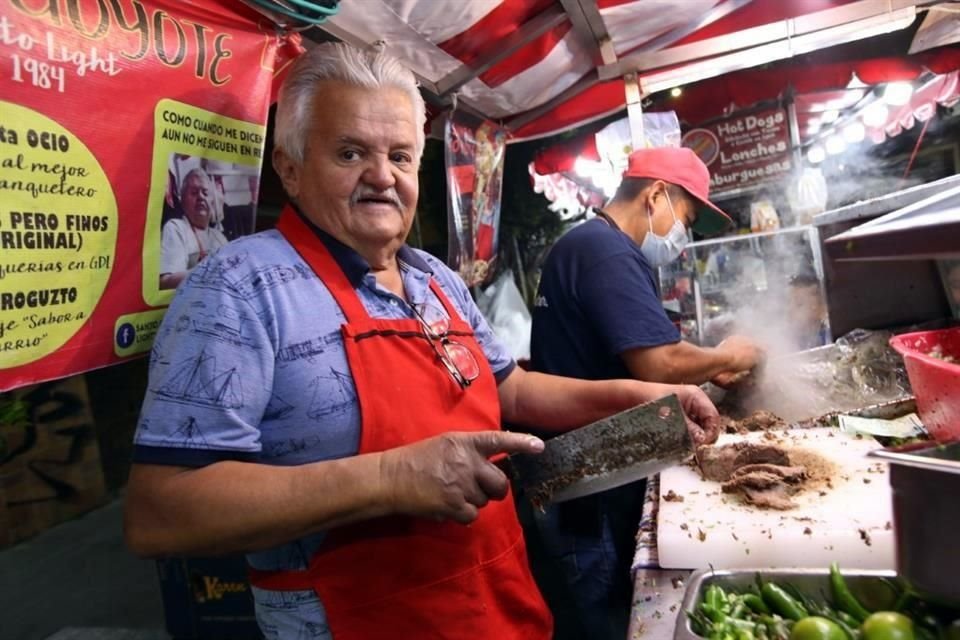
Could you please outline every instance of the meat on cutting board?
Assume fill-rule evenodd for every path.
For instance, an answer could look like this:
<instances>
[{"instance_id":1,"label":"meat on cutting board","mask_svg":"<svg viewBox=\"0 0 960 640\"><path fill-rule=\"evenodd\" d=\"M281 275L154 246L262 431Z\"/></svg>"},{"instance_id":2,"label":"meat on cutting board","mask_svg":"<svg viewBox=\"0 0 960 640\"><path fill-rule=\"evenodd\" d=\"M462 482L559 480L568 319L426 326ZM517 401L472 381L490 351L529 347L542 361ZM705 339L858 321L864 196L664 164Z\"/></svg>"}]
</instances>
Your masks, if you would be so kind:
<instances>
[{"instance_id":1,"label":"meat on cutting board","mask_svg":"<svg viewBox=\"0 0 960 640\"><path fill-rule=\"evenodd\" d=\"M738 468L748 465L767 463L775 465L788 466L790 462L788 454L784 449L772 444L760 444L745 442L738 442L723 446L703 445L697 448L696 456L702 476L706 479L721 482L726 482Z\"/></svg>"},{"instance_id":2,"label":"meat on cutting board","mask_svg":"<svg viewBox=\"0 0 960 640\"><path fill-rule=\"evenodd\" d=\"M735 419L728 415L721 415L721 426L723 431L727 433L744 433L786 427L785 421L774 413L764 410L757 410L741 419Z\"/></svg>"},{"instance_id":3,"label":"meat on cutting board","mask_svg":"<svg viewBox=\"0 0 960 640\"><path fill-rule=\"evenodd\" d=\"M787 510L797 506L790 498L800 491L808 477L807 469L803 465L792 464L787 450L774 444L743 442L738 442L721 446L705 445L698 447L696 459L702 476L706 479L721 482L723 493L739 494L747 504L766 509Z\"/></svg>"},{"instance_id":4,"label":"meat on cutting board","mask_svg":"<svg viewBox=\"0 0 960 640\"><path fill-rule=\"evenodd\" d=\"M781 510L788 510L797 506L790 498L799 491L803 482L808 478L805 466L783 466L772 464L754 464L743 466L735 470L728 481L722 483L722 492L727 493L739 493L747 503L762 508Z\"/></svg>"}]
</instances>

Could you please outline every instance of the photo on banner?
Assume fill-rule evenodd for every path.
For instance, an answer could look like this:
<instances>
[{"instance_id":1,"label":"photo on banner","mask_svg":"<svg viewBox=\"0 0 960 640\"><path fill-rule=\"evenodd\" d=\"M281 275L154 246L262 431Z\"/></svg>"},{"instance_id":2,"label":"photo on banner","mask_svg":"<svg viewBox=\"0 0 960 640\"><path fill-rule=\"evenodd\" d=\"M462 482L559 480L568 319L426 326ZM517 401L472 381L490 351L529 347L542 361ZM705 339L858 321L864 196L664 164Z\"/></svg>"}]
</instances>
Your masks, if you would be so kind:
<instances>
[{"instance_id":1,"label":"photo on banner","mask_svg":"<svg viewBox=\"0 0 960 640\"><path fill-rule=\"evenodd\" d=\"M152 176L149 203L143 241L143 299L153 306L168 304L174 290L200 261L213 254L229 241L253 231L255 210L265 127L231 118L172 100L162 100L157 106L155 117Z\"/></svg>"}]
</instances>

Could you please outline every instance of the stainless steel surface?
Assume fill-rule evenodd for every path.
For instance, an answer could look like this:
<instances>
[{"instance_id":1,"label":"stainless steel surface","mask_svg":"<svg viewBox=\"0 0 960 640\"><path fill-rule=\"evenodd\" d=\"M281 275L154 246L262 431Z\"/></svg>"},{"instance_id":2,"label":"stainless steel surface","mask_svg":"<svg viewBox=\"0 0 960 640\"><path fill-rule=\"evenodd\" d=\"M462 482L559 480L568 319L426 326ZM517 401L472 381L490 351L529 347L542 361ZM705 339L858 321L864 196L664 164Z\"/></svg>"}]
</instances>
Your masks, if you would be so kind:
<instances>
[{"instance_id":1,"label":"stainless steel surface","mask_svg":"<svg viewBox=\"0 0 960 640\"><path fill-rule=\"evenodd\" d=\"M544 452L538 455L517 454L509 457L510 473L518 487L536 504L559 502L599 492L640 479L683 461L692 451L692 444L681 407L676 396L671 396L633 408L548 440Z\"/></svg>"},{"instance_id":2,"label":"stainless steel surface","mask_svg":"<svg viewBox=\"0 0 960 640\"><path fill-rule=\"evenodd\" d=\"M960 511L957 507L960 490L960 442L907 452L879 451L872 455L890 461L890 481L893 492L893 505L898 571L921 595L955 605L960 605L960 582L956 579L960 571L960 554L957 550L956 533L960 528Z\"/></svg>"},{"instance_id":3,"label":"stainless steel surface","mask_svg":"<svg viewBox=\"0 0 960 640\"><path fill-rule=\"evenodd\" d=\"M721 571L705 570L694 573L689 579L682 604L678 612L673 640L695 640L702 637L693 632L685 612L692 610L702 601L704 592L709 585L716 584L726 590L742 592L753 586L758 575L765 581L772 581L782 584L790 584L813 598L830 592L829 579L829 569L807 570L747 569L733 571ZM891 606L896 595L890 587L890 581L902 587L894 572L868 571L859 570L854 572L843 572L847 584L854 595L868 608L877 609Z\"/></svg>"},{"instance_id":4,"label":"stainless steel surface","mask_svg":"<svg viewBox=\"0 0 960 640\"><path fill-rule=\"evenodd\" d=\"M947 445L938 445L918 450L905 451L885 450L872 451L871 456L883 459L893 464L902 465L946 473L960 474L960 442Z\"/></svg>"},{"instance_id":5,"label":"stainless steel surface","mask_svg":"<svg viewBox=\"0 0 960 640\"><path fill-rule=\"evenodd\" d=\"M816 227L846 222L861 222L902 208L956 186L960 186L960 176L951 176L936 181L900 190L878 197L844 206L815 216L813 223Z\"/></svg>"},{"instance_id":6,"label":"stainless steel surface","mask_svg":"<svg viewBox=\"0 0 960 640\"><path fill-rule=\"evenodd\" d=\"M939 259L960 256L960 185L938 191L928 197L834 236L825 242L827 253L833 260L896 260Z\"/></svg>"},{"instance_id":7,"label":"stainless steel surface","mask_svg":"<svg viewBox=\"0 0 960 640\"><path fill-rule=\"evenodd\" d=\"M915 404L901 359L887 343L890 332L858 332L831 344L770 359L752 384L726 392L710 385L704 390L726 415L739 419L757 410L768 410L795 427L826 426L835 425L834 417L840 413L879 418L896 418L915 410Z\"/></svg>"},{"instance_id":8,"label":"stainless steel surface","mask_svg":"<svg viewBox=\"0 0 960 640\"><path fill-rule=\"evenodd\" d=\"M854 205L854 216L837 216L838 221L822 224L817 220L821 248L823 255L824 278L830 328L834 336L840 336L857 328L879 329L925 322L949 317L951 313L934 260L888 261L840 261L831 259L824 246L829 239L856 226L858 215L861 221L893 210L904 200L915 202L916 193L908 198L905 194L913 189L899 192L878 200L888 208L877 210L875 206ZM937 189L943 189L949 181L939 181ZM949 184L960 187L960 181L951 178Z\"/></svg>"}]
</instances>

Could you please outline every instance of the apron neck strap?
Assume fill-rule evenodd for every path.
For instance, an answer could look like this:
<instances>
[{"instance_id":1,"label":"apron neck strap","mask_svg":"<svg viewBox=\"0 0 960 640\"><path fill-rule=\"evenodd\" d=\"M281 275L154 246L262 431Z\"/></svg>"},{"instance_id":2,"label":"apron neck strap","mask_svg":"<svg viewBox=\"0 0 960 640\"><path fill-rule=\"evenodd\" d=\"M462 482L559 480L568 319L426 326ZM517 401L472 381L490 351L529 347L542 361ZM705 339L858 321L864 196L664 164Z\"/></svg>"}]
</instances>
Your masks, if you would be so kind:
<instances>
[{"instance_id":1,"label":"apron neck strap","mask_svg":"<svg viewBox=\"0 0 960 640\"><path fill-rule=\"evenodd\" d=\"M276 225L278 230L308 264L329 290L344 313L348 323L354 321L370 317L356 293L353 286L329 251L311 227L294 211L289 203L284 209Z\"/></svg>"}]
</instances>

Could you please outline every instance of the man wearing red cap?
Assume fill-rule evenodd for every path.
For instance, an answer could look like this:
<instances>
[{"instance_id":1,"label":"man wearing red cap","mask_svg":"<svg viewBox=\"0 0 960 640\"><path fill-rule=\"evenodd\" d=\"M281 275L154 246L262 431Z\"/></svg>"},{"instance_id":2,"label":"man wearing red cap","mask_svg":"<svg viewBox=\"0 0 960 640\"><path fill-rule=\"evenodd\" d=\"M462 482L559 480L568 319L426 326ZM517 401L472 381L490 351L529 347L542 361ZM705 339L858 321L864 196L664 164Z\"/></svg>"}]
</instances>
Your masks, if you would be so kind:
<instances>
[{"instance_id":1,"label":"man wearing red cap","mask_svg":"<svg viewBox=\"0 0 960 640\"><path fill-rule=\"evenodd\" d=\"M711 380L721 384L754 367L762 357L762 351L747 338L733 335L715 348L702 348L683 341L661 305L655 269L677 259L685 247L690 227L702 235L715 235L730 226L731 218L708 200L709 171L692 150L685 148L655 148L633 152L616 195L599 215L562 236L551 250L543 269L533 316L531 368L536 371L598 380L627 377L660 382L698 384ZM630 568L644 495L644 481L556 506L535 517L545 548L566 579L568 593L557 596L572 598L584 639L625 638L632 595ZM559 629L565 612L555 609ZM542 587L549 597L550 584Z\"/></svg>"}]
</instances>

